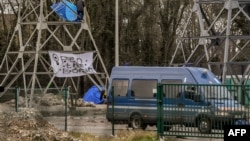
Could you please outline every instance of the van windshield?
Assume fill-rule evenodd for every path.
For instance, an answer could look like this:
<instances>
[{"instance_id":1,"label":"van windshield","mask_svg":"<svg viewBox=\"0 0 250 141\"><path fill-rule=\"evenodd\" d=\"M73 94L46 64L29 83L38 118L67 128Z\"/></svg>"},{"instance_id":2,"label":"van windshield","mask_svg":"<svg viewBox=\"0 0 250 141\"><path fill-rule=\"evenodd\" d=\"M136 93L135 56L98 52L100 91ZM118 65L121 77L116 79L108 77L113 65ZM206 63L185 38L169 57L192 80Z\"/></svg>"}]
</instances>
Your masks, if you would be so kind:
<instances>
[{"instance_id":1,"label":"van windshield","mask_svg":"<svg viewBox=\"0 0 250 141\"><path fill-rule=\"evenodd\" d=\"M202 86L202 89L204 93L205 98L208 99L232 99L232 96L226 87L222 86Z\"/></svg>"}]
</instances>

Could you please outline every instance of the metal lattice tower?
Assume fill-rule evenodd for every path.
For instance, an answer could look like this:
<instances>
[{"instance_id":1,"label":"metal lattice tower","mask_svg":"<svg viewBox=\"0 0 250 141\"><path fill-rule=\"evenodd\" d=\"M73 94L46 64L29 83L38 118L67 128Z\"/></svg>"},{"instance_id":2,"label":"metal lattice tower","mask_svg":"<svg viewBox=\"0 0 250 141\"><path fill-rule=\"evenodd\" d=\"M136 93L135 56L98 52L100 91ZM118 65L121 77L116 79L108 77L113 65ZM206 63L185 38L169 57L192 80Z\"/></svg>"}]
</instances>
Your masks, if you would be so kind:
<instances>
[{"instance_id":1,"label":"metal lattice tower","mask_svg":"<svg viewBox=\"0 0 250 141\"><path fill-rule=\"evenodd\" d=\"M93 67L98 73L84 76L84 79L90 80L94 85L101 85L106 87L109 77L103 61L96 45L89 26L89 19L86 7L84 9L84 21L78 22L68 22L59 17L50 7L56 1L39 0L41 1L33 0L21 0L19 4L18 17L16 26L12 37L6 50L6 52L1 62L0 70L1 72L1 86L5 86L5 91L0 94L1 97L9 90L18 86L23 90L27 97L32 100L33 94L40 93L48 93L52 88L59 92L66 86L71 86L70 92L75 93L79 93L79 88L83 80L83 77L59 78L55 77L50 64L50 59L48 53L49 50L60 51L72 53L81 53L90 51L94 51L94 60ZM84 42L87 37L92 41L88 43Z\"/></svg>"},{"instance_id":2,"label":"metal lattice tower","mask_svg":"<svg viewBox=\"0 0 250 141\"><path fill-rule=\"evenodd\" d=\"M250 68L250 59L249 54L245 53L250 51L250 16L250 0L195 0L189 16L182 31L178 44L171 61L170 65L177 64L195 66L201 66L206 67L219 75L223 83L225 83L226 77L229 76L234 79L236 84L242 84L246 82L249 78ZM244 31L236 26L236 24L244 26L246 30ZM200 32L197 34L193 34L191 30L195 30ZM177 60L181 55L183 60L183 61ZM192 45L187 47L187 43Z\"/></svg>"}]
</instances>

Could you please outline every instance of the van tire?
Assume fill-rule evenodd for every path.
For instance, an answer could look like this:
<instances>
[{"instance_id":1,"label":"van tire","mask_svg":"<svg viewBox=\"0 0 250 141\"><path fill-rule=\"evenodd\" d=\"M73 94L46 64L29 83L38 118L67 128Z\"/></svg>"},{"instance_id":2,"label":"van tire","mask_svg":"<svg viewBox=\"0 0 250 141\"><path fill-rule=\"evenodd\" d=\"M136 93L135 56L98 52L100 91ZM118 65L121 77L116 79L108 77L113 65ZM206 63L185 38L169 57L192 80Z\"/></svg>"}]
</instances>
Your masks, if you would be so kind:
<instances>
[{"instance_id":1,"label":"van tire","mask_svg":"<svg viewBox=\"0 0 250 141\"><path fill-rule=\"evenodd\" d=\"M207 133L205 134L211 133L212 130L211 125L211 120L209 118L205 117L200 117L198 120L197 125L198 123L198 130L202 133Z\"/></svg>"},{"instance_id":2,"label":"van tire","mask_svg":"<svg viewBox=\"0 0 250 141\"><path fill-rule=\"evenodd\" d=\"M134 115L132 115L130 119L130 126L134 129L144 129L142 130L146 129L147 125L148 124L144 124L142 119L140 115L136 114Z\"/></svg>"}]
</instances>

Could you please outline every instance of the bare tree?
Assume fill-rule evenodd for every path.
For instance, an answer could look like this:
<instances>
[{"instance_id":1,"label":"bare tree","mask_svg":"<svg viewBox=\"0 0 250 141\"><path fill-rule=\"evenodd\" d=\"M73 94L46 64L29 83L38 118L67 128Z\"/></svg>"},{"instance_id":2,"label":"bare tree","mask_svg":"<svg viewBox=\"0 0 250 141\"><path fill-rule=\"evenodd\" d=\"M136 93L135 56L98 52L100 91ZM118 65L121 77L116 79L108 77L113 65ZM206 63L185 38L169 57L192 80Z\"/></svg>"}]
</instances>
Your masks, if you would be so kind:
<instances>
[{"instance_id":1,"label":"bare tree","mask_svg":"<svg viewBox=\"0 0 250 141\"><path fill-rule=\"evenodd\" d=\"M4 12L4 8L3 3L0 3L0 10L2 22L3 31L6 33L8 32L6 32L8 29L6 23L5 15Z\"/></svg>"}]
</instances>

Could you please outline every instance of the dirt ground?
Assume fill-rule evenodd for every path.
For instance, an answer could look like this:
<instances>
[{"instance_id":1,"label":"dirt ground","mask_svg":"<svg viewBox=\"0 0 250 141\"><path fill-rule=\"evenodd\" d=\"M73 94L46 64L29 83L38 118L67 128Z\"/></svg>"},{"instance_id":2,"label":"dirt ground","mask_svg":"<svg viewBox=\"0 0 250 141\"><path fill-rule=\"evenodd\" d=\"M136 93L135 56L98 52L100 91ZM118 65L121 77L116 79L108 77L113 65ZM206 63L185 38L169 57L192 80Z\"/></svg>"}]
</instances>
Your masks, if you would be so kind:
<instances>
[{"instance_id":1,"label":"dirt ground","mask_svg":"<svg viewBox=\"0 0 250 141\"><path fill-rule=\"evenodd\" d=\"M65 113L65 103L63 99L57 95L47 94L41 97L35 97L33 101L34 103L33 108L25 108L25 101L23 97L18 97L18 106L15 106L15 100L13 99L0 103L0 141L82 141L82 139L74 136L73 137L72 133L59 128L54 124L49 121L50 118L46 121L46 117L50 117L56 116L62 117ZM67 109L70 114L72 114L70 108L70 101ZM86 105L90 107L93 105ZM70 119L71 115L68 115ZM64 120L63 118L60 119Z\"/></svg>"},{"instance_id":2,"label":"dirt ground","mask_svg":"<svg viewBox=\"0 0 250 141\"><path fill-rule=\"evenodd\" d=\"M11 107L6 104L0 104L0 124L1 128L0 133L0 141L76 141L80 140L75 138L71 136L66 132L59 130L54 126L50 124L45 120L43 118L39 112L33 109L22 109L22 111L21 112L17 112Z\"/></svg>"}]
</instances>

